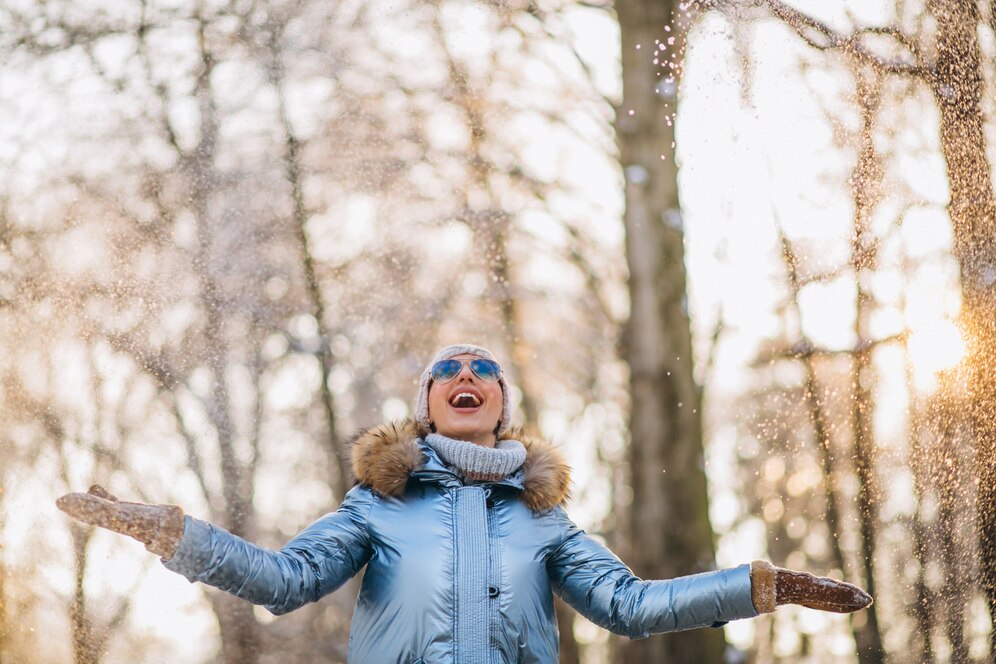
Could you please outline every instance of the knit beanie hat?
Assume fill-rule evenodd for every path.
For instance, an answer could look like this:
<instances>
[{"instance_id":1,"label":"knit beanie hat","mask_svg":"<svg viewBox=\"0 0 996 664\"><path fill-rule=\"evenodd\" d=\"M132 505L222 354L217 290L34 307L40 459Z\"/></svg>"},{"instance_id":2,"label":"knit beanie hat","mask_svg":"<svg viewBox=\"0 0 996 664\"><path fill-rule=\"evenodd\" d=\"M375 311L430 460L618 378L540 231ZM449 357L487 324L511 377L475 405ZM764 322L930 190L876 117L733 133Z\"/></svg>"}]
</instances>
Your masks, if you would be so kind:
<instances>
[{"instance_id":1,"label":"knit beanie hat","mask_svg":"<svg viewBox=\"0 0 996 664\"><path fill-rule=\"evenodd\" d=\"M430 430L430 424L428 402L428 394L432 380L431 375L432 366L437 362L452 358L458 355L467 354L474 355L481 358L497 361L494 355L485 348L470 344L455 344L441 349L421 374L415 411L415 421L426 430ZM511 406L509 398L509 388L503 374L499 381L503 398L503 404L500 424L495 434L499 435L509 428L511 417Z\"/></svg>"}]
</instances>

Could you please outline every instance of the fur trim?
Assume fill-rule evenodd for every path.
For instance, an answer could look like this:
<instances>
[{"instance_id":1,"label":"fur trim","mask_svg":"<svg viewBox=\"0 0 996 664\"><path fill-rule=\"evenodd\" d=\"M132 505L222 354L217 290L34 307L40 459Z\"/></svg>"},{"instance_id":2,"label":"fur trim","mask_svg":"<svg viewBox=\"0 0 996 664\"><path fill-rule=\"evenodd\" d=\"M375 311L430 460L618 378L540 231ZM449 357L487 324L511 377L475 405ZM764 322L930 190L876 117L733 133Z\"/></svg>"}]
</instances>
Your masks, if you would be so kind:
<instances>
[{"instance_id":1,"label":"fur trim","mask_svg":"<svg viewBox=\"0 0 996 664\"><path fill-rule=\"evenodd\" d=\"M384 495L397 497L403 494L410 474L424 462L415 440L427 434L414 420L406 419L361 431L352 441L352 470L358 481ZM564 503L570 498L570 470L559 451L546 441L525 435L519 427L503 433L499 439L520 440L527 450L526 460L523 465L524 481L523 501L530 510L540 513Z\"/></svg>"},{"instance_id":2,"label":"fur trim","mask_svg":"<svg viewBox=\"0 0 996 664\"><path fill-rule=\"evenodd\" d=\"M500 438L519 440L526 447L527 455L523 465L524 481L523 500L529 509L535 512L542 512L564 503L570 498L570 469L559 451L546 441L526 435L521 428L516 427L503 434Z\"/></svg>"},{"instance_id":3,"label":"fur trim","mask_svg":"<svg viewBox=\"0 0 996 664\"><path fill-rule=\"evenodd\" d=\"M414 442L420 433L418 425L412 420L402 420L361 431L354 439L351 446L351 457L353 474L361 484L367 485L384 495L399 496L403 493L410 473L423 463L422 454Z\"/></svg>"},{"instance_id":4,"label":"fur trim","mask_svg":"<svg viewBox=\"0 0 996 664\"><path fill-rule=\"evenodd\" d=\"M761 614L774 612L777 605L776 578L777 570L771 563L761 560L751 562L750 573L752 602L756 611Z\"/></svg>"}]
</instances>

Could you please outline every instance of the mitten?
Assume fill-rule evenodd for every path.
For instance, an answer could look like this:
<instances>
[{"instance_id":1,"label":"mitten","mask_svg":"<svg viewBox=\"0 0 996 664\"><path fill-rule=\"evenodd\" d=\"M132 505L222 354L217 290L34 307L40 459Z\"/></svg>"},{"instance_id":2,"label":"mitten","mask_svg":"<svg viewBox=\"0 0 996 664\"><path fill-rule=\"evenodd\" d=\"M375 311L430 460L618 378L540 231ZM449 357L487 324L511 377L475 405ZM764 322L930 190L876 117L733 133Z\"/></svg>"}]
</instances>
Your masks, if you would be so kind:
<instances>
[{"instance_id":1,"label":"mitten","mask_svg":"<svg viewBox=\"0 0 996 664\"><path fill-rule=\"evenodd\" d=\"M865 608L874 601L870 595L852 584L825 577L818 577L805 572L799 572L776 567L766 561L753 561L750 567L752 603L759 614L773 612L777 606L788 604L798 604L814 609L839 613L849 613Z\"/></svg>"},{"instance_id":2,"label":"mitten","mask_svg":"<svg viewBox=\"0 0 996 664\"><path fill-rule=\"evenodd\" d=\"M184 531L184 513L180 507L173 505L151 505L140 503L122 502L99 485L92 485L87 493L69 493L56 500L57 507L74 518L85 523L102 527L127 535L145 544L147 550L166 559L172 558L178 547Z\"/></svg>"}]
</instances>

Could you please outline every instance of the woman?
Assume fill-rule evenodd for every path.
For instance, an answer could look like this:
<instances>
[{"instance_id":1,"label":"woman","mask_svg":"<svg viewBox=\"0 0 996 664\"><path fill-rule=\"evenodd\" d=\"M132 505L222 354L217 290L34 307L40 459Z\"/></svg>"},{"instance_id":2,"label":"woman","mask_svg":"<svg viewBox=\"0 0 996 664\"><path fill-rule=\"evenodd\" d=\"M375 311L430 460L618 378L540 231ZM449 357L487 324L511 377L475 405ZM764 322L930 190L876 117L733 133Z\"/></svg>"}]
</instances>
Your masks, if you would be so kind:
<instances>
[{"instance_id":1,"label":"woman","mask_svg":"<svg viewBox=\"0 0 996 664\"><path fill-rule=\"evenodd\" d=\"M577 528L562 509L569 492L569 469L555 448L510 427L509 388L493 355L481 347L465 344L443 348L421 376L414 420L385 425L361 433L354 442L352 464L358 482L336 511L317 520L278 552L255 546L218 527L185 515L178 506L123 503L96 486L88 494L68 494L57 501L59 507L77 519L130 535L161 557L167 568L283 614L331 593L367 565L350 630L349 658L355 662L444 662L477 663L558 661L558 639L552 591L596 624L635 639L662 632L708 626L773 611L778 604L796 603L827 611L850 612L869 606L872 597L850 584L777 568L764 561L665 581L641 581L606 548Z\"/></svg>"}]
</instances>

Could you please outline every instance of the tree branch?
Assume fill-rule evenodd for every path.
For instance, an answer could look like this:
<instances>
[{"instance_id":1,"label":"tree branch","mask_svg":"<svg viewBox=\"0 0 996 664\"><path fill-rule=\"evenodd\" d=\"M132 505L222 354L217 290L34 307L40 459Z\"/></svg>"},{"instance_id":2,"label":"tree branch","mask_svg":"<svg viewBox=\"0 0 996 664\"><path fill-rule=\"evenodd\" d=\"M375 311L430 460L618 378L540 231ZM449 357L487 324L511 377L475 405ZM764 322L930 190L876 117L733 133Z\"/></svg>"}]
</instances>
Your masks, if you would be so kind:
<instances>
[{"instance_id":1,"label":"tree branch","mask_svg":"<svg viewBox=\"0 0 996 664\"><path fill-rule=\"evenodd\" d=\"M700 0L701 6L719 9L737 10L741 15L745 9L758 9L778 19L795 31L798 36L810 46L819 50L844 52L853 56L861 63L869 65L882 72L928 79L933 73L932 67L922 61L918 46L895 26L873 26L858 28L849 34L838 32L825 23L778 0ZM884 57L874 52L864 43L863 38L870 35L890 36L906 51L911 61Z\"/></svg>"}]
</instances>

